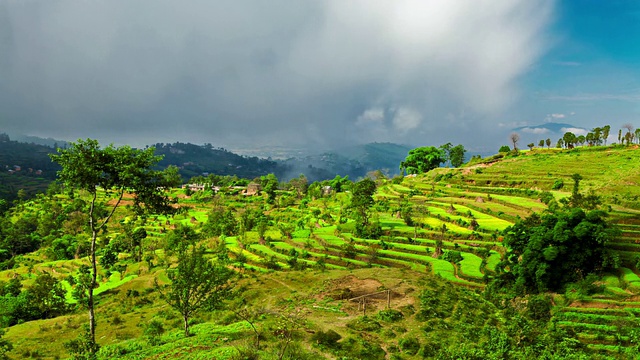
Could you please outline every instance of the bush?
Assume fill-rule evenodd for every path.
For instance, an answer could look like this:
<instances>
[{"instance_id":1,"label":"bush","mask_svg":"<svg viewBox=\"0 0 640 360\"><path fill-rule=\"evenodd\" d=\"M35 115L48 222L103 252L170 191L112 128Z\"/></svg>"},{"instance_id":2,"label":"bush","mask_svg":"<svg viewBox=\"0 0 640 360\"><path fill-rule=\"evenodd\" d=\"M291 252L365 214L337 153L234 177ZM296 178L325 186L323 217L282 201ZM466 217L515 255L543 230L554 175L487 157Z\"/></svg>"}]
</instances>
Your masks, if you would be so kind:
<instances>
[{"instance_id":1,"label":"bush","mask_svg":"<svg viewBox=\"0 0 640 360\"><path fill-rule=\"evenodd\" d=\"M388 309L384 310L381 310L378 314L377 316L379 320L387 322L394 322L402 320L404 316L403 315L400 311L392 309Z\"/></svg>"},{"instance_id":2,"label":"bush","mask_svg":"<svg viewBox=\"0 0 640 360\"><path fill-rule=\"evenodd\" d=\"M409 355L414 355L418 352L420 348L420 344L418 340L416 338L410 337L409 338L405 338L400 340L399 342L399 346L403 352Z\"/></svg>"},{"instance_id":3,"label":"bush","mask_svg":"<svg viewBox=\"0 0 640 360\"><path fill-rule=\"evenodd\" d=\"M380 330L382 326L376 321L372 319L367 316L364 316L347 323L347 327L352 329L358 331L374 332Z\"/></svg>"},{"instance_id":4,"label":"bush","mask_svg":"<svg viewBox=\"0 0 640 360\"><path fill-rule=\"evenodd\" d=\"M555 198L552 193L548 192L549 191L545 191L541 193L540 194L539 198L544 204L548 205L551 201L553 201Z\"/></svg>"},{"instance_id":5,"label":"bush","mask_svg":"<svg viewBox=\"0 0 640 360\"><path fill-rule=\"evenodd\" d=\"M327 346L325 347L333 348L337 346L337 342L341 339L341 335L334 331L330 329L325 332L321 331L316 332L312 337L312 341L315 341L318 345Z\"/></svg>"},{"instance_id":6,"label":"bush","mask_svg":"<svg viewBox=\"0 0 640 360\"><path fill-rule=\"evenodd\" d=\"M451 251L445 251L441 258L446 261L452 262L457 264L464 259L459 251L449 250Z\"/></svg>"},{"instance_id":7,"label":"bush","mask_svg":"<svg viewBox=\"0 0 640 360\"><path fill-rule=\"evenodd\" d=\"M507 153L511 151L511 148L509 146L505 145L504 145L500 147L498 152L501 153Z\"/></svg>"},{"instance_id":8,"label":"bush","mask_svg":"<svg viewBox=\"0 0 640 360\"><path fill-rule=\"evenodd\" d=\"M559 179L555 180L552 186L552 189L555 190L559 190L563 188L564 186L564 181L562 179Z\"/></svg>"}]
</instances>

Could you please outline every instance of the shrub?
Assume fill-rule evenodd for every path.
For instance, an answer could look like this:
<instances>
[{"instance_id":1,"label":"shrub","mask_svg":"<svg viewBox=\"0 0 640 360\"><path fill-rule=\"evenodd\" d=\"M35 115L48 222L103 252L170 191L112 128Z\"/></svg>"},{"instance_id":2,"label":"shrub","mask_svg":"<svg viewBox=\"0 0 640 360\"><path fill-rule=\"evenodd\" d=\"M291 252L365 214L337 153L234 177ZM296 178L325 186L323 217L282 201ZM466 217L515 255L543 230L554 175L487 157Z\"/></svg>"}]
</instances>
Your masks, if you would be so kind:
<instances>
[{"instance_id":1,"label":"shrub","mask_svg":"<svg viewBox=\"0 0 640 360\"><path fill-rule=\"evenodd\" d=\"M409 338L405 338L400 340L399 342L399 346L401 350L405 353L410 355L414 355L418 352L420 348L420 344L418 340L416 338L410 337Z\"/></svg>"},{"instance_id":2,"label":"shrub","mask_svg":"<svg viewBox=\"0 0 640 360\"><path fill-rule=\"evenodd\" d=\"M451 262L458 264L459 262L463 260L463 258L460 252L455 250L451 250L449 251L445 251L442 257L443 260Z\"/></svg>"},{"instance_id":3,"label":"shrub","mask_svg":"<svg viewBox=\"0 0 640 360\"><path fill-rule=\"evenodd\" d=\"M511 148L509 146L505 145L504 145L500 147L498 152L501 153L507 153L511 151Z\"/></svg>"},{"instance_id":4,"label":"shrub","mask_svg":"<svg viewBox=\"0 0 640 360\"><path fill-rule=\"evenodd\" d=\"M315 341L319 345L325 346L331 348L337 347L337 342L341 339L341 335L330 329L325 332L321 331L316 332L312 337L312 341Z\"/></svg>"},{"instance_id":5,"label":"shrub","mask_svg":"<svg viewBox=\"0 0 640 360\"><path fill-rule=\"evenodd\" d=\"M381 310L378 314L377 316L379 320L389 322L394 322L399 321L403 319L403 315L400 311L392 309L388 309L384 310Z\"/></svg>"},{"instance_id":6,"label":"shrub","mask_svg":"<svg viewBox=\"0 0 640 360\"><path fill-rule=\"evenodd\" d=\"M380 330L381 326L378 322L372 319L367 316L362 316L362 317L355 319L347 324L347 327L357 331L361 331L374 332Z\"/></svg>"},{"instance_id":7,"label":"shrub","mask_svg":"<svg viewBox=\"0 0 640 360\"><path fill-rule=\"evenodd\" d=\"M559 179L555 180L552 186L552 189L555 190L559 190L563 188L564 186L564 181L562 179Z\"/></svg>"}]
</instances>

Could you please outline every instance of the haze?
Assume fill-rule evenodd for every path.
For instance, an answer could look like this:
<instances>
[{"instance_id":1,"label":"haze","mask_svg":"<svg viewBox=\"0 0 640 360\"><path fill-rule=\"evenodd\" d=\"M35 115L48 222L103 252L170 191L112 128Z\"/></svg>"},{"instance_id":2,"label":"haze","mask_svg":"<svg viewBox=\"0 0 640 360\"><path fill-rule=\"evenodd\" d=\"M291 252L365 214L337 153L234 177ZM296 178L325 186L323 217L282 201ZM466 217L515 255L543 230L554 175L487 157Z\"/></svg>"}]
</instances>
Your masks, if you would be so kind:
<instances>
[{"instance_id":1,"label":"haze","mask_svg":"<svg viewBox=\"0 0 640 360\"><path fill-rule=\"evenodd\" d=\"M462 143L471 148L495 148L495 142L506 142L506 134L512 127L538 124L556 117L581 127L601 126L614 115L616 124L638 119L640 97L637 66L640 53L632 48L638 34L638 7L630 3L606 4L606 11L590 2L579 13L568 3L545 1L213 1L0 1L0 130L68 140L90 137L109 143L139 145L177 141L212 144L229 148L270 145L325 148L373 141L435 146L445 142ZM609 38L623 31L630 36L616 38L620 47L604 46L584 30L590 28L609 29ZM604 11L614 15L608 19L593 16Z\"/></svg>"}]
</instances>

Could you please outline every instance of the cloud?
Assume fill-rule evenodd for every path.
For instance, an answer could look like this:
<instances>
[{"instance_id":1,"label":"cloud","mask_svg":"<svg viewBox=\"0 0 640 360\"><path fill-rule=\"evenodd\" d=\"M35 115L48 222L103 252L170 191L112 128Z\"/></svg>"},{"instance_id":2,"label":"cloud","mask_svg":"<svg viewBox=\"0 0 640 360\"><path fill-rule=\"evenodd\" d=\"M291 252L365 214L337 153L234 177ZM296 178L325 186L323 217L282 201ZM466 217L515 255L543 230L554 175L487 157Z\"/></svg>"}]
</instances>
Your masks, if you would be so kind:
<instances>
[{"instance_id":1,"label":"cloud","mask_svg":"<svg viewBox=\"0 0 640 360\"><path fill-rule=\"evenodd\" d=\"M576 136L585 135L585 137L588 133L588 130L581 128L562 128L561 131L563 134L567 132L571 132L575 134Z\"/></svg>"},{"instance_id":2,"label":"cloud","mask_svg":"<svg viewBox=\"0 0 640 360\"><path fill-rule=\"evenodd\" d=\"M551 131L547 128L538 128L526 127L519 130L525 133L529 133L538 135L550 133Z\"/></svg>"},{"instance_id":3,"label":"cloud","mask_svg":"<svg viewBox=\"0 0 640 360\"><path fill-rule=\"evenodd\" d=\"M631 102L640 102L640 93L624 93L620 94L612 93L579 93L581 94L567 95L551 95L546 98L550 100L567 101L577 101L581 102L586 101L608 101L613 100Z\"/></svg>"},{"instance_id":4,"label":"cloud","mask_svg":"<svg viewBox=\"0 0 640 360\"><path fill-rule=\"evenodd\" d=\"M385 140L412 143L437 141L452 134L473 139L519 96L518 80L548 48L545 31L553 15L553 1L440 1L430 0L366 1L203 1L177 2L167 1L5 2L0 9L0 116L10 130L69 139L92 136L108 142L140 144L171 141L209 142L230 147L235 143L298 143L306 146L342 143L356 136L361 141ZM447 118L448 114L465 113L465 129Z\"/></svg>"},{"instance_id":5,"label":"cloud","mask_svg":"<svg viewBox=\"0 0 640 360\"><path fill-rule=\"evenodd\" d=\"M550 115L551 117L552 118L557 119L561 119L566 117L566 115L565 114L555 113Z\"/></svg>"}]
</instances>

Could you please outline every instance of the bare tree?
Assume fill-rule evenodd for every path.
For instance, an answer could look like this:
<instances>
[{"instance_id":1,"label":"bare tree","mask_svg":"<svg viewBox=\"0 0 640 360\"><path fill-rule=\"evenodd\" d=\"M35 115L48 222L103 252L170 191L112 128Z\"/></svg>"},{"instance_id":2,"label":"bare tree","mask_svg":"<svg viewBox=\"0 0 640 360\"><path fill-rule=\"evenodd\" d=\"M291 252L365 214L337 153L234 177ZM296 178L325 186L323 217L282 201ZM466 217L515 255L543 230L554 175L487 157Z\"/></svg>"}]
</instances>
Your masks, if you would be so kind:
<instances>
[{"instance_id":1,"label":"bare tree","mask_svg":"<svg viewBox=\"0 0 640 360\"><path fill-rule=\"evenodd\" d=\"M520 137L518 133L514 132L510 134L510 140L513 144L513 150L516 151L517 149L517 143L520 139Z\"/></svg>"}]
</instances>

